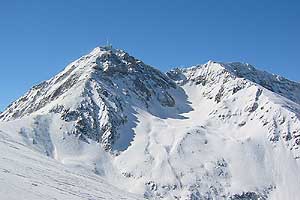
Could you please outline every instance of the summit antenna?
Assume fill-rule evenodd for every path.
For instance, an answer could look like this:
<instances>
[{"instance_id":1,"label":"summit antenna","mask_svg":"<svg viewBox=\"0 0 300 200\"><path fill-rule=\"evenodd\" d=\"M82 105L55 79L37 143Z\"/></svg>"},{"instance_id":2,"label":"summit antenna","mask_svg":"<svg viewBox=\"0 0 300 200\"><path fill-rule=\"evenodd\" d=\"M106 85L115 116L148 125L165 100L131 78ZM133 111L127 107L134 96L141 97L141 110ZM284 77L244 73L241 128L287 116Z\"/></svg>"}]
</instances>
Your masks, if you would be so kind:
<instances>
[{"instance_id":1,"label":"summit antenna","mask_svg":"<svg viewBox=\"0 0 300 200\"><path fill-rule=\"evenodd\" d=\"M108 42L110 41L107 39L106 42L106 46L108 49L112 49L112 44Z\"/></svg>"}]
</instances>

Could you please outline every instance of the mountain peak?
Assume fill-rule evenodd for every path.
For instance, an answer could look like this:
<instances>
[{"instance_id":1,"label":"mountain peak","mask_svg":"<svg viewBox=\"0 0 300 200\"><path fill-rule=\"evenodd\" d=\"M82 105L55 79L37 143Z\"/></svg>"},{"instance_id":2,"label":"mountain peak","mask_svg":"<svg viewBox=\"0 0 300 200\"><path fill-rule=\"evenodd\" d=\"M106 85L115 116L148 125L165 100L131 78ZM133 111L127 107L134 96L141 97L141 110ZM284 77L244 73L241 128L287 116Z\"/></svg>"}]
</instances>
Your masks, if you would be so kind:
<instances>
[{"instance_id":1,"label":"mountain peak","mask_svg":"<svg viewBox=\"0 0 300 200\"><path fill-rule=\"evenodd\" d=\"M120 49L117 49L113 47L110 45L108 46L98 46L93 49L89 54L94 55L102 56L100 55L107 53L113 54L117 54L115 55L125 53L125 51Z\"/></svg>"},{"instance_id":2,"label":"mountain peak","mask_svg":"<svg viewBox=\"0 0 300 200\"><path fill-rule=\"evenodd\" d=\"M217 71L222 70L232 74L233 75L237 76L240 74L244 74L250 71L256 71L256 69L251 65L247 63L237 62L231 62L225 63L227 62L221 62L210 60L207 63L199 65L197 65L191 68L208 68L210 72L211 71Z\"/></svg>"},{"instance_id":3,"label":"mountain peak","mask_svg":"<svg viewBox=\"0 0 300 200\"><path fill-rule=\"evenodd\" d=\"M168 76L175 81L180 84L184 84L189 81L193 82L197 84L201 82L203 83L209 81L219 81L221 77L225 76L225 78L229 76L234 79L241 78L239 79L244 79L252 83L259 85L264 88L276 93L287 98L292 101L300 104L300 84L296 82L287 79L281 76L268 73L268 72L257 69L253 66L247 63L235 62L223 63L225 62L218 62L210 60L206 64L198 65L193 66L188 68L176 68L167 73Z\"/></svg>"},{"instance_id":4,"label":"mountain peak","mask_svg":"<svg viewBox=\"0 0 300 200\"><path fill-rule=\"evenodd\" d=\"M70 99L75 93L80 100L83 94L89 93L88 88L93 81L101 85L97 87L104 88L115 87L122 88L126 85L130 85L129 88L124 88L124 90L135 88L134 94L140 94L139 98L149 100L151 96L157 96L157 98L170 98L165 89L176 87L175 83L165 75L159 71L128 54L128 53L122 50L113 48L109 46L102 47L97 47L88 54L83 56L71 63L61 72L51 79L43 82L42 83L31 88L29 92L19 99L11 104L0 116L0 119L4 120L15 119L39 110L49 104L55 103L57 99L63 100ZM74 105L69 104L69 107L73 107Z\"/></svg>"},{"instance_id":5,"label":"mountain peak","mask_svg":"<svg viewBox=\"0 0 300 200\"><path fill-rule=\"evenodd\" d=\"M300 120L299 115L300 89L299 84L269 73L258 70L246 63L225 63L210 61L205 64L183 69L177 68L165 74L120 50L107 46L96 48L88 54L71 63L60 73L51 79L33 87L30 91L9 106L0 116L0 134L6 138L6 132L18 140L15 144L9 141L10 145L21 144L68 165L81 167L106 178L110 182L131 192L142 194L149 199L265 199L277 192L287 196L278 199L298 199L299 168L293 158L300 160ZM250 169L251 176L243 169Z\"/></svg>"}]
</instances>

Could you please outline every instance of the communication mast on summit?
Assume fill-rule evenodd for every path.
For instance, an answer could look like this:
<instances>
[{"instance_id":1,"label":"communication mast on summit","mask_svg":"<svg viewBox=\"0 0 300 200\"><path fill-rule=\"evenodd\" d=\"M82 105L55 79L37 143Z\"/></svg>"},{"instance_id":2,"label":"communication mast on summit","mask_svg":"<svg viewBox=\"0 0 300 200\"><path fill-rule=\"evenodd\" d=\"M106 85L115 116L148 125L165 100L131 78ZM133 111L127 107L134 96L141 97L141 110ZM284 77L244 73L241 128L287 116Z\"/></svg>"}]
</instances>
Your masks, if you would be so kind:
<instances>
[{"instance_id":1,"label":"communication mast on summit","mask_svg":"<svg viewBox=\"0 0 300 200\"><path fill-rule=\"evenodd\" d=\"M106 46L105 47L111 50L112 48L112 44L108 42L110 41L107 39L106 42Z\"/></svg>"}]
</instances>

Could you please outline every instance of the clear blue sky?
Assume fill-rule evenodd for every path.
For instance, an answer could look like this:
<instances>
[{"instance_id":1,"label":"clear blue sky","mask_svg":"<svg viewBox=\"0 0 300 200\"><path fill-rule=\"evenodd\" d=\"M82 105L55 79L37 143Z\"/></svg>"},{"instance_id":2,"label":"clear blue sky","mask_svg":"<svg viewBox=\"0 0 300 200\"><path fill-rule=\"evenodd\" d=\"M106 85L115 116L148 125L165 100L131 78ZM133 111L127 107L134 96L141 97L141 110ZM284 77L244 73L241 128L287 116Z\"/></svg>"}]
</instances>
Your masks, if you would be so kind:
<instances>
[{"instance_id":1,"label":"clear blue sky","mask_svg":"<svg viewBox=\"0 0 300 200\"><path fill-rule=\"evenodd\" d=\"M261 69L285 76L293 80L300 81L300 5L299 1L243 0L193 0L174 0L170 1L162 0L153 1L131 0L117 0L113 1L91 0L86 1L72 0L53 0L49 1L31 0L11 0L9 1L1 1L0 16L0 110L27 91L31 86L51 77L61 70L71 61L88 52L97 46L105 44L108 37L114 47L123 49L147 63L165 71L175 66L186 66L203 63L210 59L224 62L235 61L248 62Z\"/></svg>"}]
</instances>

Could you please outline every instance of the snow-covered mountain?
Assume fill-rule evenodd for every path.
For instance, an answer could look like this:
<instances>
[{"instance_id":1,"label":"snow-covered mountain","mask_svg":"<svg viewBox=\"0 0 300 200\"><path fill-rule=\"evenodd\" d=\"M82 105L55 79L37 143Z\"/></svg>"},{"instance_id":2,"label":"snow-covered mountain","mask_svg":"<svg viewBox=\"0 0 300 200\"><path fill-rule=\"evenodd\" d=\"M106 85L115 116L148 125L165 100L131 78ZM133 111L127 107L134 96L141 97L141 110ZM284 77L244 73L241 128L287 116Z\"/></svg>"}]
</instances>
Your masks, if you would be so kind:
<instances>
[{"instance_id":1,"label":"snow-covered mountain","mask_svg":"<svg viewBox=\"0 0 300 200\"><path fill-rule=\"evenodd\" d=\"M78 176L100 180L99 186L95 185L87 193L95 196L97 187L102 188L103 184L112 185L124 191L137 194L136 196L123 192L128 198L139 198L138 194L149 199L229 199L233 200L242 199L298 199L300 183L300 84L256 69L249 64L237 63L221 63L210 61L205 64L182 69L177 68L165 74L122 51L108 47L98 47L90 53L71 63L60 73L51 79L33 87L30 91L9 106L0 116L0 132L3 149L10 149L10 143L18 144L25 151L13 153L17 157L23 156L28 157L37 156L53 166L57 165L59 169L75 170ZM55 175L45 168L48 178ZM6 179L2 172L0 180ZM73 172L64 176L74 176ZM16 168L21 168L20 161ZM68 189L73 188L66 183ZM19 185L16 180L13 185ZM91 187L87 184L81 187ZM116 190L116 196L121 191ZM44 169L39 166L38 171Z\"/></svg>"}]
</instances>

